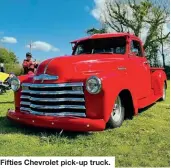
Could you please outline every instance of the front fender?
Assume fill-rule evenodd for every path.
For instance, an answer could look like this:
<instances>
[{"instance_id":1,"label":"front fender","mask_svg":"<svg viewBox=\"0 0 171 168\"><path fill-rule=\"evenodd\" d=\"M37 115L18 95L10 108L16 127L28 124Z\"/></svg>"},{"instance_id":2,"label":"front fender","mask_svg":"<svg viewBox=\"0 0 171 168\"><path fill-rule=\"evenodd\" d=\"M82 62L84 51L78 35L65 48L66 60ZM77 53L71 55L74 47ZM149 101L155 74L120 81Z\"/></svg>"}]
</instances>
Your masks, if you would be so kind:
<instances>
[{"instance_id":1,"label":"front fender","mask_svg":"<svg viewBox=\"0 0 171 168\"><path fill-rule=\"evenodd\" d=\"M94 118L99 118L104 119L105 122L108 122L110 116L113 108L114 104L116 98L122 90L128 90L131 94L133 102L134 107L136 110L137 105L136 96L130 81L128 79L127 73L120 73L114 72L106 75L100 76L99 77L101 78L102 82L102 91L98 94L96 95L92 95L86 92L85 91L86 101L87 117Z\"/></svg>"},{"instance_id":2,"label":"front fender","mask_svg":"<svg viewBox=\"0 0 171 168\"><path fill-rule=\"evenodd\" d=\"M103 78L103 82L105 90L105 99L104 101L106 109L105 108L104 120L107 122L109 120L114 104L115 101L117 97L121 92L121 91L125 90L129 91L132 97L133 105L136 112L137 112L137 106L138 108L136 96L132 82L134 82L129 80L129 77L126 72L125 74L122 73L114 73L112 74L107 76Z\"/></svg>"}]
</instances>

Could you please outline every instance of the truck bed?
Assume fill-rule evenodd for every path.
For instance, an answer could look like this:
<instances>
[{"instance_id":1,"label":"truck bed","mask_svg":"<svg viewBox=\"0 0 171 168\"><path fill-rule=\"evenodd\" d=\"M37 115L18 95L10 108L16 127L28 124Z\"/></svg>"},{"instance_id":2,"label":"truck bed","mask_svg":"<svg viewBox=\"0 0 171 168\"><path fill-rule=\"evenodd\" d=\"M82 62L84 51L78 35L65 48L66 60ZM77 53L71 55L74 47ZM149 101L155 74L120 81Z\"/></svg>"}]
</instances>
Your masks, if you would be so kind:
<instances>
[{"instance_id":1,"label":"truck bed","mask_svg":"<svg viewBox=\"0 0 171 168\"><path fill-rule=\"evenodd\" d=\"M152 67L149 69L153 72L157 70L164 70L164 68L160 67L161 68L156 67Z\"/></svg>"}]
</instances>

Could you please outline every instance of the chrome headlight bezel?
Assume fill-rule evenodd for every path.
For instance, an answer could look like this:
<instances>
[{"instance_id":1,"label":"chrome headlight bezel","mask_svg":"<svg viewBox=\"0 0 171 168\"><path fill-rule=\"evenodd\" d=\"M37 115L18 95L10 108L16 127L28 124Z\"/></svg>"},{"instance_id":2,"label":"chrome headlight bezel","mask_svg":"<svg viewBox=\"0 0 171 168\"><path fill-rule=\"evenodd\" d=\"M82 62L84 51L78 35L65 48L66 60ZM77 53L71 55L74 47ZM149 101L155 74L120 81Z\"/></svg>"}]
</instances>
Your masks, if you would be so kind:
<instances>
[{"instance_id":1,"label":"chrome headlight bezel","mask_svg":"<svg viewBox=\"0 0 171 168\"><path fill-rule=\"evenodd\" d=\"M16 77L12 77L11 80L11 84L10 82L11 86L11 89L15 92L19 90L20 88L20 84L21 86L20 80ZM16 82L16 83L15 84L15 82Z\"/></svg>"},{"instance_id":2,"label":"chrome headlight bezel","mask_svg":"<svg viewBox=\"0 0 171 168\"><path fill-rule=\"evenodd\" d=\"M102 83L101 79L96 76L92 76L88 78L86 82L86 90L91 94L96 94L100 93L102 87ZM92 82L96 83L97 87L96 85L97 88L95 89L94 87L94 92L92 88L91 90L89 86L90 82Z\"/></svg>"}]
</instances>

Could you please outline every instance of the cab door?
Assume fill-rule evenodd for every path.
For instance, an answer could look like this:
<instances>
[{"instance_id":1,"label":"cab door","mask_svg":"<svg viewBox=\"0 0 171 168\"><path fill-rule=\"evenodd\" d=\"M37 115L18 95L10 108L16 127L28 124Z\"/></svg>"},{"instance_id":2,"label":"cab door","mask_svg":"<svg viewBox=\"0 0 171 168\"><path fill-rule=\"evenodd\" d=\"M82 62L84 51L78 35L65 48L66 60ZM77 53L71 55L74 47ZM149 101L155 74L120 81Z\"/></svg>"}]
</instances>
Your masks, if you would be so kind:
<instances>
[{"instance_id":1,"label":"cab door","mask_svg":"<svg viewBox=\"0 0 171 168\"><path fill-rule=\"evenodd\" d=\"M148 62L146 57L143 54L143 50L141 42L137 40L133 39L131 39L130 44L129 62L129 73L130 77L132 80L132 84L133 86L138 99L146 98L146 97L150 95L151 87L151 81L150 66Z\"/></svg>"}]
</instances>

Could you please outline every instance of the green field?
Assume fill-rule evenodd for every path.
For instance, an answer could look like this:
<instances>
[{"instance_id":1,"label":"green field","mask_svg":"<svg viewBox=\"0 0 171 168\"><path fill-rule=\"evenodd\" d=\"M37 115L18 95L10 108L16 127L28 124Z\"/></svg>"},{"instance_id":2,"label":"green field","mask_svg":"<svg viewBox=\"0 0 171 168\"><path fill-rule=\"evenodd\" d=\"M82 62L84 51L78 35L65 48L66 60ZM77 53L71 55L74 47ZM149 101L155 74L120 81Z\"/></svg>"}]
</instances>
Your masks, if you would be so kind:
<instances>
[{"instance_id":1,"label":"green field","mask_svg":"<svg viewBox=\"0 0 171 168\"><path fill-rule=\"evenodd\" d=\"M133 120L126 120L123 125L123 126L117 129L109 129L102 132L90 133L81 133L65 132L60 136L56 131L49 130L30 128L13 124L5 118L6 112L8 108L14 108L13 101L13 93L9 92L3 95L0 95L0 156L116 156L116 166L120 167L124 167L128 166L133 167L144 166L153 167L169 167L170 163L170 84L168 81L167 98L166 102L158 102L147 109L142 111L139 115L133 118Z\"/></svg>"}]
</instances>

